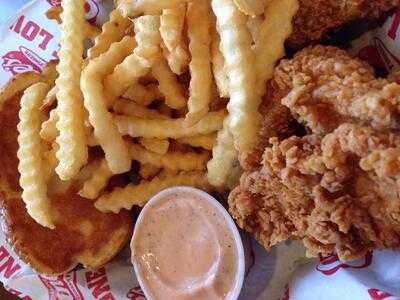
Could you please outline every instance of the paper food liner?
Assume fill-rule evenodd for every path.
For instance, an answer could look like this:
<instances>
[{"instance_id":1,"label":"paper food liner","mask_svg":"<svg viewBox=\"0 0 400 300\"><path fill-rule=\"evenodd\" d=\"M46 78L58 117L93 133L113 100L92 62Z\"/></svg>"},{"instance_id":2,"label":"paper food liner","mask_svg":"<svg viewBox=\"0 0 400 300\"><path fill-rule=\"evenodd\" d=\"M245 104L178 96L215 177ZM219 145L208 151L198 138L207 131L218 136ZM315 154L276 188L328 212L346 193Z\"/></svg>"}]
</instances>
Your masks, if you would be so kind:
<instances>
[{"instance_id":1,"label":"paper food liner","mask_svg":"<svg viewBox=\"0 0 400 300\"><path fill-rule=\"evenodd\" d=\"M400 300L400 254L390 251L375 251L356 261L349 263L341 263L335 255L318 259L305 259L305 249L299 241L283 243L269 252L248 236L243 234L244 246L250 254L252 265L245 279L240 299L245 300L263 299L282 300L294 299L299 300L327 299L354 300L377 299ZM4 233L0 230L0 280L8 291L24 300L35 299L63 299L67 300L96 299L106 300L117 299L132 299L141 300L145 298L139 286L130 261L130 250L128 246L105 266L96 270L78 269L56 277L49 277L36 274L32 269L19 259L8 244ZM41 72L47 61L54 59L59 48L59 39L60 35L56 22L46 18L44 14L51 6L60 6L60 0L35 0L25 6L5 23L0 25L0 86L4 85L13 75L28 71ZM368 33L353 43L353 52L377 67L392 72L400 69L400 11L387 20L383 27ZM85 7L87 20L100 25L105 21L113 5L112 1L88 0Z\"/></svg>"}]
</instances>

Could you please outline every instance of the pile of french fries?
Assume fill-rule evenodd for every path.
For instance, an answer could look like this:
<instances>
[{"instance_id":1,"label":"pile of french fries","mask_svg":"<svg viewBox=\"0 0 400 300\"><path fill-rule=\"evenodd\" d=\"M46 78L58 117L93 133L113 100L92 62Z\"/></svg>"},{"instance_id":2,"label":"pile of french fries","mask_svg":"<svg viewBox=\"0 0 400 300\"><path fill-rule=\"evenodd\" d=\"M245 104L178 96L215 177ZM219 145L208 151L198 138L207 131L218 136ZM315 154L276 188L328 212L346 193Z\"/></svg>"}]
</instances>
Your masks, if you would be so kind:
<instances>
[{"instance_id":1,"label":"pile of french fries","mask_svg":"<svg viewBox=\"0 0 400 300\"><path fill-rule=\"evenodd\" d=\"M284 42L292 30L292 19L298 8L297 0L116 0L116 9L111 12L109 19L100 30L84 20L84 0L62 0L62 8L48 10L47 17L60 23L61 37L58 65L51 64L41 76L34 74L17 77L0 96L7 97L27 88L21 100L18 155L19 161L20 183L28 212L41 225L54 229L54 217L51 213L51 194L73 182L80 182L80 196L94 200L95 207L104 212L118 212L136 205L143 206L152 195L165 188L176 185L190 185L205 189L218 188L229 188L235 185L241 173L238 157L250 150L256 139L261 119L258 108L276 63L284 54ZM132 161L139 161L139 181L105 191L111 178L132 171ZM91 158L92 148L101 148L104 156ZM84 45L89 40L94 45L85 52Z\"/></svg>"}]
</instances>

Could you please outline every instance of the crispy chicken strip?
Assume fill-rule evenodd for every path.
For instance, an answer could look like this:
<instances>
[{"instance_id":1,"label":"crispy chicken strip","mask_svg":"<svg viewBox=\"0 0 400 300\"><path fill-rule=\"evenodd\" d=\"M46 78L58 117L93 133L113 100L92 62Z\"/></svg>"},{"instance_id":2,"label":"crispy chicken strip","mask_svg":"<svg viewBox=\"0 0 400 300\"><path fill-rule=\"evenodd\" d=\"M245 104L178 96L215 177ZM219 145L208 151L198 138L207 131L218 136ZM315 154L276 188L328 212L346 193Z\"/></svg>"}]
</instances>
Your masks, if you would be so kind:
<instances>
[{"instance_id":1,"label":"crispy chicken strip","mask_svg":"<svg viewBox=\"0 0 400 300\"><path fill-rule=\"evenodd\" d=\"M270 83L270 93L264 100L264 123L259 139L251 155L243 158L245 173L241 178L240 185L233 190L229 197L230 211L240 226L253 234L267 248L287 239L302 239L310 255L337 253L342 260L357 259L373 248L400 248L400 201L398 193L400 186L400 153L399 116L400 92L399 85L390 83L384 79L376 79L368 66L336 48L318 46L303 50L292 59L283 61L276 69L274 78ZM302 90L300 98L292 96L297 90ZM297 101L287 101L291 97Z\"/></svg>"},{"instance_id":2,"label":"crispy chicken strip","mask_svg":"<svg viewBox=\"0 0 400 300\"><path fill-rule=\"evenodd\" d=\"M400 5L400 0L300 0L300 8L294 22L294 31L288 42L293 45L299 45L311 41L320 39L328 30L349 22L356 19L365 18L378 18L382 13Z\"/></svg>"}]
</instances>

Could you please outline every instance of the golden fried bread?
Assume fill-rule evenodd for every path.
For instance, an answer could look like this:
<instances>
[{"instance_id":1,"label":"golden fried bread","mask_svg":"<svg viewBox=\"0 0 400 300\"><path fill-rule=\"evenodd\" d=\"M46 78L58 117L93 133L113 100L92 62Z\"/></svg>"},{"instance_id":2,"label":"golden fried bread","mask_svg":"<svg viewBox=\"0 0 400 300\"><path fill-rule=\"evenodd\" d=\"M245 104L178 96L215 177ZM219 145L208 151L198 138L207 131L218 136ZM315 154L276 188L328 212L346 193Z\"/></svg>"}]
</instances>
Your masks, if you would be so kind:
<instances>
[{"instance_id":1,"label":"golden fried bread","mask_svg":"<svg viewBox=\"0 0 400 300\"><path fill-rule=\"evenodd\" d=\"M132 221L129 213L125 211L118 214L104 214L95 209L92 202L79 196L77 192L80 188L72 184L66 192L51 197L52 213L55 217L56 229L52 230L39 225L28 215L21 197L21 189L19 185L18 160L16 155L18 147L17 140L17 129L20 94L4 103L3 108L0 113L0 167L2 171L0 176L0 201L5 222L5 232L16 253L27 263L31 265L37 272L47 274L60 274L70 269L79 263L89 268L96 268L108 262L124 245L132 233Z\"/></svg>"}]
</instances>

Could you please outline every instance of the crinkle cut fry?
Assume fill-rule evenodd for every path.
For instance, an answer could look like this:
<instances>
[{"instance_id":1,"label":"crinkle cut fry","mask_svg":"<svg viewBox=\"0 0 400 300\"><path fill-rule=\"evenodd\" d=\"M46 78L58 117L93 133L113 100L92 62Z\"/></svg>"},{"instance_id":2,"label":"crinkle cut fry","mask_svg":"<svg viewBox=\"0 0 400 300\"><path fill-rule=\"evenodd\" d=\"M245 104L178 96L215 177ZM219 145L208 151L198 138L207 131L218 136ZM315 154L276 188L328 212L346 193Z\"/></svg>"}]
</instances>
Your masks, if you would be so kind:
<instances>
[{"instance_id":1,"label":"crinkle cut fry","mask_svg":"<svg viewBox=\"0 0 400 300\"><path fill-rule=\"evenodd\" d=\"M160 15L163 9L168 9L173 8L183 3L187 3L187 0L128 0L121 0L118 4L118 8L123 16L127 17L128 16L132 17L136 17L142 14L147 15Z\"/></svg>"},{"instance_id":2,"label":"crinkle cut fry","mask_svg":"<svg viewBox=\"0 0 400 300\"><path fill-rule=\"evenodd\" d=\"M45 98L41 107L42 111L43 110L50 107L55 103L57 99L56 100L56 95L58 91L58 87L55 85L54 85L47 94Z\"/></svg>"},{"instance_id":3,"label":"crinkle cut fry","mask_svg":"<svg viewBox=\"0 0 400 300\"><path fill-rule=\"evenodd\" d=\"M186 12L186 2L176 7L169 9L164 9L160 18L160 33L164 44L167 50L171 52L182 43L182 34L184 27L185 18Z\"/></svg>"},{"instance_id":4,"label":"crinkle cut fry","mask_svg":"<svg viewBox=\"0 0 400 300\"><path fill-rule=\"evenodd\" d=\"M195 187L207 190L209 185L203 172L181 172L176 175L171 176L165 175L158 177L156 177L150 181L142 180L139 185L129 184L123 188L117 188L110 193L102 196L95 202L95 207L101 211L117 213L122 209L130 209L135 205L142 206L154 195L158 192L166 188L179 185L195 186Z\"/></svg>"},{"instance_id":5,"label":"crinkle cut fry","mask_svg":"<svg viewBox=\"0 0 400 300\"><path fill-rule=\"evenodd\" d=\"M84 38L93 39L95 39L101 32L99 28L95 25L93 25L86 20L85 21L81 28L83 33ZM55 20L58 24L62 24L62 22L61 15L63 11L62 7L51 7L51 8L47 10L45 14L48 19L51 20Z\"/></svg>"},{"instance_id":6,"label":"crinkle cut fry","mask_svg":"<svg viewBox=\"0 0 400 300\"><path fill-rule=\"evenodd\" d=\"M261 25L264 21L265 19L263 16L259 15L260 16L249 18L248 17L247 26L248 28L252 37L252 38L254 45L253 47L255 48L259 46L260 40L260 33ZM274 0L270 0L272 1Z\"/></svg>"},{"instance_id":7,"label":"crinkle cut fry","mask_svg":"<svg viewBox=\"0 0 400 300\"><path fill-rule=\"evenodd\" d=\"M129 148L132 159L139 161L142 164L151 164L158 167L170 170L183 171L204 170L205 165L209 158L209 154L205 151L201 153L189 152L185 153L179 152L168 152L165 154L159 154L145 149L141 146L134 144L130 144Z\"/></svg>"},{"instance_id":8,"label":"crinkle cut fry","mask_svg":"<svg viewBox=\"0 0 400 300\"><path fill-rule=\"evenodd\" d=\"M164 154L159 154L148 150L137 144L127 144L131 159L137 161L141 164L149 164L158 168L163 168L172 171L186 171L203 170L209 158L209 155L207 151L201 153L191 152L168 152ZM96 182L98 181L96 173L99 172L101 177L107 176L111 177L112 173L109 173L109 166L105 166L103 162L98 167L101 171L97 171L95 167L92 172ZM89 179L90 182L93 179ZM82 193L89 194L84 192Z\"/></svg>"},{"instance_id":9,"label":"crinkle cut fry","mask_svg":"<svg viewBox=\"0 0 400 300\"><path fill-rule=\"evenodd\" d=\"M159 31L160 23L160 16L152 16L143 16L135 19L134 21L135 37L137 42L137 46L134 51L137 56L144 59L148 61L151 66L155 59L160 57L161 53L160 44L161 46L161 36Z\"/></svg>"},{"instance_id":10,"label":"crinkle cut fry","mask_svg":"<svg viewBox=\"0 0 400 300\"><path fill-rule=\"evenodd\" d=\"M88 50L88 58L92 59L98 56L108 50L111 44L120 40L125 36L125 30L131 25L131 21L127 18L122 16L119 11L116 9L110 13L110 20L103 24L102 28L102 32L95 39L94 46Z\"/></svg>"},{"instance_id":11,"label":"crinkle cut fry","mask_svg":"<svg viewBox=\"0 0 400 300\"><path fill-rule=\"evenodd\" d=\"M79 191L79 195L85 198L90 199L96 199L99 195L102 189L106 187L109 180L113 175L113 174L109 168L106 160L102 159L101 161L97 162L96 161L97 165L92 172L91 176L88 180L84 182L82 189Z\"/></svg>"},{"instance_id":12,"label":"crinkle cut fry","mask_svg":"<svg viewBox=\"0 0 400 300\"><path fill-rule=\"evenodd\" d=\"M55 140L59 133L58 128L57 130L56 123L57 123L59 118L58 119L57 109L55 108L49 112L49 118L41 124L41 128L40 135L42 139L48 142L51 142Z\"/></svg>"},{"instance_id":13,"label":"crinkle cut fry","mask_svg":"<svg viewBox=\"0 0 400 300\"><path fill-rule=\"evenodd\" d=\"M185 70L190 61L190 55L189 55L186 43L183 38L183 32L186 14L186 2L174 8L168 9L164 9L160 18L160 31L163 41L164 56L165 56L172 71L176 74L182 74Z\"/></svg>"},{"instance_id":14,"label":"crinkle cut fry","mask_svg":"<svg viewBox=\"0 0 400 300\"><path fill-rule=\"evenodd\" d=\"M215 29L213 29L212 34L213 38L212 39L211 51L212 59L212 68L214 77L218 90L219 94L221 98L229 98L229 83L228 78L226 73L225 62L224 58L220 50L220 39L219 35Z\"/></svg>"},{"instance_id":15,"label":"crinkle cut fry","mask_svg":"<svg viewBox=\"0 0 400 300\"><path fill-rule=\"evenodd\" d=\"M186 116L186 121L189 127L199 121L209 110L209 105L211 101L212 74L211 69L211 55L210 51L211 37L210 29L211 25L211 20L209 4L209 0L199 0L188 3L187 16L187 21L189 44L189 48L191 56L191 60L189 64L189 68L191 77L189 89L190 94L188 102L188 112Z\"/></svg>"},{"instance_id":16,"label":"crinkle cut fry","mask_svg":"<svg viewBox=\"0 0 400 300\"><path fill-rule=\"evenodd\" d=\"M287 38L293 31L292 20L298 10L299 6L298 0L273 0L267 7L265 11L265 20L260 25L258 36L259 40L256 44L256 66L258 78L257 79L257 89L260 97L264 96L266 89L266 84L268 80L272 78L273 74L274 68L279 59L285 55L284 43Z\"/></svg>"},{"instance_id":17,"label":"crinkle cut fry","mask_svg":"<svg viewBox=\"0 0 400 300\"><path fill-rule=\"evenodd\" d=\"M159 99L163 98L163 96L160 92L157 85L155 84L150 84L146 86L144 86L138 83L137 83L130 86L123 95L123 97L133 101L141 105L146 106L150 104L155 100L159 100Z\"/></svg>"},{"instance_id":18,"label":"crinkle cut fry","mask_svg":"<svg viewBox=\"0 0 400 300\"><path fill-rule=\"evenodd\" d=\"M155 177L160 171L161 169L153 165L149 164L141 164L139 171L139 174L143 179L148 180Z\"/></svg>"},{"instance_id":19,"label":"crinkle cut fry","mask_svg":"<svg viewBox=\"0 0 400 300\"><path fill-rule=\"evenodd\" d=\"M207 165L207 177L209 181L213 186L222 188L226 188L231 174L236 164L238 164L238 153L234 146L234 142L233 137L229 130L229 115L224 121L222 130L219 131L217 135L217 140L215 145L212 150L213 153L212 158Z\"/></svg>"},{"instance_id":20,"label":"crinkle cut fry","mask_svg":"<svg viewBox=\"0 0 400 300\"><path fill-rule=\"evenodd\" d=\"M227 73L229 80L229 85L230 101L228 105L229 117L229 129L233 136L234 140L235 148L241 153L248 151L254 143L261 119L258 109L261 99L254 88L256 83L256 73L253 69L255 62L255 56L251 46L252 42L252 38L247 26L247 17L238 10L232 0L212 0L212 7L217 19L217 29L221 38L221 50L225 60Z\"/></svg>"},{"instance_id":21,"label":"crinkle cut fry","mask_svg":"<svg viewBox=\"0 0 400 300\"><path fill-rule=\"evenodd\" d=\"M45 13L46 17L50 20L54 20L59 24L61 24L62 23L61 16L60 16L62 12L62 8L59 6L57 7L52 7L48 9Z\"/></svg>"},{"instance_id":22,"label":"crinkle cut fry","mask_svg":"<svg viewBox=\"0 0 400 300\"><path fill-rule=\"evenodd\" d=\"M145 148L150 151L154 152L158 154L165 155L168 151L170 143L168 139L148 138L139 138L139 143Z\"/></svg>"},{"instance_id":23,"label":"crinkle cut fry","mask_svg":"<svg viewBox=\"0 0 400 300\"><path fill-rule=\"evenodd\" d=\"M181 143L190 145L194 147L201 147L207 150L212 150L213 147L216 141L216 138L217 134L215 133L210 133L212 134L202 135L197 135L189 137L184 137L177 140L177 141Z\"/></svg>"},{"instance_id":24,"label":"crinkle cut fry","mask_svg":"<svg viewBox=\"0 0 400 300\"><path fill-rule=\"evenodd\" d=\"M154 77L155 77L159 84L159 88L160 92L164 95L165 99L165 104L174 109L179 109L185 107L187 102L186 98L184 94L181 86L176 76L170 69L165 59L161 58L156 61L152 67L152 73Z\"/></svg>"},{"instance_id":25,"label":"crinkle cut fry","mask_svg":"<svg viewBox=\"0 0 400 300\"><path fill-rule=\"evenodd\" d=\"M115 122L121 134L133 137L162 138L173 138L178 139L182 137L186 137L201 134L206 134L214 132L222 128L223 119L226 115L226 111L224 110L214 112L210 112L197 123L190 127L186 127L185 119L181 118L179 119L154 120L149 119L147 120L140 118L121 116L115 116Z\"/></svg>"},{"instance_id":26,"label":"crinkle cut fry","mask_svg":"<svg viewBox=\"0 0 400 300\"><path fill-rule=\"evenodd\" d=\"M83 70L81 81L81 85L84 98L84 104L89 113L89 120L94 129L94 134L97 140L105 152L105 157L113 173L123 173L129 170L131 166L131 161L128 150L113 120L112 114L107 111L107 101L106 96L103 91L102 79L113 70L115 66L123 60L133 49L135 45L134 38L127 36L119 42L112 44L108 51L96 58L90 61L89 65Z\"/></svg>"},{"instance_id":27,"label":"crinkle cut fry","mask_svg":"<svg viewBox=\"0 0 400 300\"><path fill-rule=\"evenodd\" d=\"M263 12L264 6L269 5L272 0L261 0L263 1L257 0L234 0L234 2L238 9L243 13L248 16L253 17L253 18L262 14Z\"/></svg>"},{"instance_id":28,"label":"crinkle cut fry","mask_svg":"<svg viewBox=\"0 0 400 300\"><path fill-rule=\"evenodd\" d=\"M119 114L136 117L148 119L168 119L167 115L162 114L156 110L150 109L143 105L140 105L132 101L131 101L121 98L121 99L115 102L113 108L114 111Z\"/></svg>"},{"instance_id":29,"label":"crinkle cut fry","mask_svg":"<svg viewBox=\"0 0 400 300\"><path fill-rule=\"evenodd\" d=\"M26 208L29 214L35 221L43 226L53 229L55 228L54 221L51 215L51 210L50 201L47 195L47 179L48 175L44 166L41 154L43 147L42 141L39 134L41 121L43 116L40 111L40 107L45 96L50 88L46 83L37 83L26 89L21 101L21 108L19 113L18 136L18 143L19 147L17 154L19 160L18 169L20 176L20 185L23 191L22 198L26 205Z\"/></svg>"},{"instance_id":30,"label":"crinkle cut fry","mask_svg":"<svg viewBox=\"0 0 400 300\"><path fill-rule=\"evenodd\" d=\"M159 16L143 16L134 20L135 36L137 45L132 54L126 57L120 64L116 66L114 70L105 80L104 84L109 104L112 105L114 101L126 91L131 85L136 83L139 78L147 74L154 63L161 55L161 50L160 46L161 42L161 37L159 31Z\"/></svg>"},{"instance_id":31,"label":"crinkle cut fry","mask_svg":"<svg viewBox=\"0 0 400 300\"><path fill-rule=\"evenodd\" d=\"M165 56L168 62L168 64L172 72L179 75L183 74L187 69L188 65L190 61L190 56L186 47L181 46L181 45L177 47L171 52L169 52L162 44L163 50L164 56Z\"/></svg>"},{"instance_id":32,"label":"crinkle cut fry","mask_svg":"<svg viewBox=\"0 0 400 300\"><path fill-rule=\"evenodd\" d=\"M77 0L75 1L66 1L62 2L63 8L61 30L60 50L58 54L60 60L57 69L59 76L55 83L58 88L57 95L58 104L57 108L58 120L56 124L59 134L56 141L59 146L56 156L59 162L56 168L56 172L62 180L68 180L75 176L87 161L88 157L88 153L84 122L84 118L83 97L80 88L80 80L83 57L83 33L81 29L85 22L84 17L84 0Z\"/></svg>"}]
</instances>

